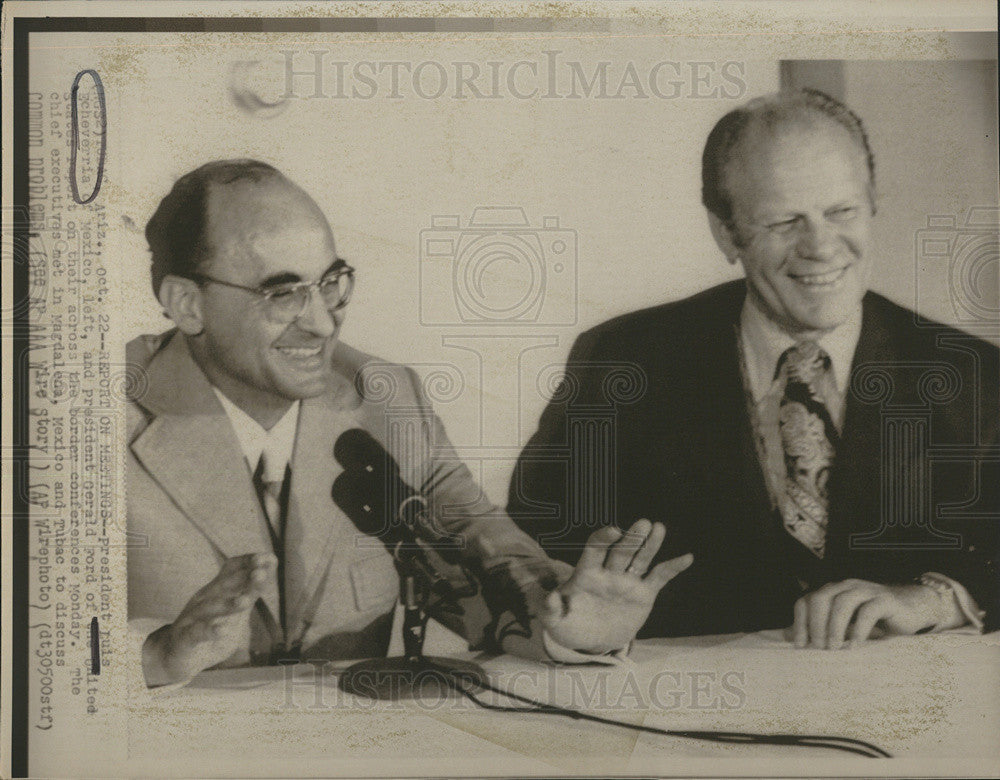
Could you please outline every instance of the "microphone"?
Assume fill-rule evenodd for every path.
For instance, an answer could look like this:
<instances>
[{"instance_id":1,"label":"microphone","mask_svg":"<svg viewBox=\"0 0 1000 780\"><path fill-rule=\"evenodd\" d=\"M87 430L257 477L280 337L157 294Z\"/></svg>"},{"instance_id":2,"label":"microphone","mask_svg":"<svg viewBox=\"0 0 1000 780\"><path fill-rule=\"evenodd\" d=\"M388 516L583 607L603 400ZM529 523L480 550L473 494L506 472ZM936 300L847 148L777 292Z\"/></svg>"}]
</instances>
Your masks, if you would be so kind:
<instances>
[{"instance_id":1,"label":"microphone","mask_svg":"<svg viewBox=\"0 0 1000 780\"><path fill-rule=\"evenodd\" d=\"M439 572L427 553L427 547L441 551L443 558L456 560L465 540L439 529L427 509L427 502L423 495L404 480L398 463L384 447L366 431L354 427L342 433L334 444L333 455L343 468L331 487L332 498L361 532L380 539L392 553L400 577L402 610L403 656L371 659L354 664L340 675L339 687L349 693L381 699L417 698L429 681L450 687L456 678L478 683L485 681L485 674L476 664L459 660L424 656L422 651L429 609L460 616L463 611L457 600L475 594L478 588L464 566L462 570L468 585L458 589ZM437 597L429 607L430 595Z\"/></svg>"},{"instance_id":2,"label":"microphone","mask_svg":"<svg viewBox=\"0 0 1000 780\"><path fill-rule=\"evenodd\" d=\"M419 542L439 552L449 562L458 562L458 555L464 547L464 539L441 529L429 511L426 498L403 479L398 462L372 435L363 429L353 428L342 433L335 442L333 454L344 470L334 481L331 493L335 502L363 533L378 538L391 550L415 548Z\"/></svg>"}]
</instances>

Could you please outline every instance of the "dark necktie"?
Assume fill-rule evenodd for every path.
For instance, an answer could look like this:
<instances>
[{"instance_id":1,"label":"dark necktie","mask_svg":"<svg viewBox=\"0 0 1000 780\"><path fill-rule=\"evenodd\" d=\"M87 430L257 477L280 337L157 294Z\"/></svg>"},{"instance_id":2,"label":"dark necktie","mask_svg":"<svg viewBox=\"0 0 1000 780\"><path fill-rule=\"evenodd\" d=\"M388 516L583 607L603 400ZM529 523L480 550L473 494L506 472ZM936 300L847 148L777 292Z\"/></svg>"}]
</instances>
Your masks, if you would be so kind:
<instances>
[{"instance_id":1,"label":"dark necktie","mask_svg":"<svg viewBox=\"0 0 1000 780\"><path fill-rule=\"evenodd\" d=\"M277 582L278 586L281 630L286 631L285 562L284 546L291 475L290 465L286 463L282 480L275 479L273 471L268 469L267 452L262 452L253 476L253 483L266 518L274 552L278 562L277 569Z\"/></svg>"},{"instance_id":2,"label":"dark necktie","mask_svg":"<svg viewBox=\"0 0 1000 780\"><path fill-rule=\"evenodd\" d=\"M779 361L778 370L784 369L786 380L779 412L779 423L786 470L781 506L782 521L787 532L820 560L824 557L828 515L827 483L833 465L838 434L828 409L817 390L822 384L823 375L830 370L830 358L814 341L804 341L786 350Z\"/></svg>"},{"instance_id":3,"label":"dark necktie","mask_svg":"<svg viewBox=\"0 0 1000 780\"><path fill-rule=\"evenodd\" d=\"M280 479L277 479L273 469L268 466L267 454L265 450L261 455L254 473L254 482L265 516L268 521L272 536L280 539L283 535L285 508L283 500L283 495L288 469L287 464Z\"/></svg>"}]
</instances>

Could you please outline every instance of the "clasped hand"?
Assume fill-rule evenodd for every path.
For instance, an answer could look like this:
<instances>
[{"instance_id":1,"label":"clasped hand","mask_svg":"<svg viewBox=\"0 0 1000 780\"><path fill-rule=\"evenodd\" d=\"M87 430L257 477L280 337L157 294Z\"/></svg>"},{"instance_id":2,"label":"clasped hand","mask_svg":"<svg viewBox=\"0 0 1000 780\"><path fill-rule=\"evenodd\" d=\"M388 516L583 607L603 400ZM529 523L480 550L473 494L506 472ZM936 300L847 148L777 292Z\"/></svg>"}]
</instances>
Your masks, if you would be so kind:
<instances>
[{"instance_id":1,"label":"clasped hand","mask_svg":"<svg viewBox=\"0 0 1000 780\"><path fill-rule=\"evenodd\" d=\"M935 627L946 628L956 625L954 599L944 599L932 588L919 584L891 585L856 579L850 579L827 584L799 599L794 605L794 621L791 631L794 644L798 647L812 646L816 648L837 649L843 646L845 640L860 641L868 639L877 627L886 633L907 635Z\"/></svg>"}]
</instances>

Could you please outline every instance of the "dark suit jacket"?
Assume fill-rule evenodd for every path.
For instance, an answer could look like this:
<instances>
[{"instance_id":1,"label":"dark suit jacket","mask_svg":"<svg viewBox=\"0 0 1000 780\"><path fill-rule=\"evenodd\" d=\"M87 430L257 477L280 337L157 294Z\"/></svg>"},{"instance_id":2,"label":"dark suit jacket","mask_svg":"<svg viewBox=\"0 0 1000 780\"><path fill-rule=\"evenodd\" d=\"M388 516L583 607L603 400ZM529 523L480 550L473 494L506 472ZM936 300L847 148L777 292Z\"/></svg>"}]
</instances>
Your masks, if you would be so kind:
<instances>
[{"instance_id":1,"label":"dark suit jacket","mask_svg":"<svg viewBox=\"0 0 1000 780\"><path fill-rule=\"evenodd\" d=\"M582 334L571 352L565 377L514 470L507 512L553 556L574 561L583 541L596 524L615 523L624 527L642 516L667 523L667 540L657 560L691 551L695 563L663 590L640 637L761 630L790 625L801 588L795 575L794 551L771 503L753 442L746 396L738 368L737 323L745 295L743 280L715 287L694 297L619 317ZM997 530L998 526L998 352L995 347L944 325L918 326L914 314L871 292L864 297L862 331L854 358L843 433L833 470L826 554L813 585L853 577L885 582L907 582L927 571L941 572L962 583L987 613L987 627L998 626Z\"/></svg>"}]
</instances>

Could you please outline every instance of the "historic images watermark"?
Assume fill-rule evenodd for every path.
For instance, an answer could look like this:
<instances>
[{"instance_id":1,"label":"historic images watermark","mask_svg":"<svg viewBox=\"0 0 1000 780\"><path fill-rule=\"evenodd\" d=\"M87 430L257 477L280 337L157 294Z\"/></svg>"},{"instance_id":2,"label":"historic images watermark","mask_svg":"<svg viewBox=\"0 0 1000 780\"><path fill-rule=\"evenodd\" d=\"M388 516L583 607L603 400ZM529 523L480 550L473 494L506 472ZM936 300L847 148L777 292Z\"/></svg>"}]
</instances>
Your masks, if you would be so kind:
<instances>
[{"instance_id":1,"label":"historic images watermark","mask_svg":"<svg viewBox=\"0 0 1000 780\"><path fill-rule=\"evenodd\" d=\"M532 225L522 207L476 207L465 225L459 215L433 215L430 227L420 232L420 322L424 325L494 324L515 325L573 325L577 318L577 231L561 227L558 216L544 216L539 224Z\"/></svg>"},{"instance_id":2,"label":"historic images watermark","mask_svg":"<svg viewBox=\"0 0 1000 780\"><path fill-rule=\"evenodd\" d=\"M952 214L928 215L926 226L915 233L915 278L917 294L916 309L920 310L924 299L938 290L948 290L954 318L949 323L974 333L996 337L1000 331L1000 210L995 206L979 206L968 209L964 216Z\"/></svg>"},{"instance_id":3,"label":"historic images watermark","mask_svg":"<svg viewBox=\"0 0 1000 780\"><path fill-rule=\"evenodd\" d=\"M742 709L747 703L746 672L739 670L688 670L664 669L652 674L642 675L631 669L622 674L594 674L593 670L552 667L535 669L521 669L501 678L496 688L525 696L543 696L542 692L559 691L558 705L564 708L609 714L634 711L691 712L722 712ZM281 708L287 710L360 709L405 709L474 711L479 706L461 694L462 688L489 704L518 706L517 702L496 691L479 688L459 674L453 682L446 682L440 674L429 671L415 675L415 685L420 691L420 697L383 699L367 698L346 693L338 685L340 666L335 662L318 660L283 665L284 699ZM372 670L367 680L356 680L356 690L391 690L394 680L397 684L410 683L399 672Z\"/></svg>"},{"instance_id":4,"label":"historic images watermark","mask_svg":"<svg viewBox=\"0 0 1000 780\"><path fill-rule=\"evenodd\" d=\"M546 350L556 348L578 321L578 282L579 232L556 215L543 209L506 205L475 207L467 217L457 214L432 214L418 238L420 325L440 329L442 346L477 356L468 377L456 364L419 364L426 374L423 390L435 405L454 403L472 387L480 386L475 446L460 446L460 457L473 468L490 469L523 457L564 464L569 475L567 516L550 519L549 528L558 528L557 538L545 538L555 545L581 527L593 530L616 522L616 428L621 408L642 399L649 385L642 367L624 361L575 363L569 366L542 358ZM536 419L521 419L524 409L534 409L538 402L566 404L567 414L566 440L521 454L527 432L534 427ZM486 398L516 398L513 416L502 424L491 418ZM400 425L388 402L387 426ZM594 467L585 473L571 465L586 462ZM445 514L461 508L436 507ZM399 415L413 414L403 406Z\"/></svg>"},{"instance_id":5,"label":"historic images watermark","mask_svg":"<svg viewBox=\"0 0 1000 780\"><path fill-rule=\"evenodd\" d=\"M568 58L562 50L543 50L535 58L467 60L343 59L341 53L326 49L282 50L278 61L237 61L229 72L229 89L236 103L248 111L276 110L293 99L364 100L579 100L583 99L612 100L742 99L747 92L746 67L743 61L605 60L589 62Z\"/></svg>"}]
</instances>

